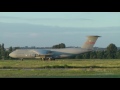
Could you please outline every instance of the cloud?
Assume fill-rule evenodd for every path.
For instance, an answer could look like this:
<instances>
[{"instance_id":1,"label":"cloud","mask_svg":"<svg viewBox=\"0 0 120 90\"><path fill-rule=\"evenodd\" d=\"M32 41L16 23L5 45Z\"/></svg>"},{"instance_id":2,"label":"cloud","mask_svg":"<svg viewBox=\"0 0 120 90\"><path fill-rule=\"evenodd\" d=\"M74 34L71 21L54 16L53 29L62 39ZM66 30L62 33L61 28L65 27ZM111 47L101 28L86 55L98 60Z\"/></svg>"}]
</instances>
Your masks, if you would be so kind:
<instances>
[{"instance_id":1,"label":"cloud","mask_svg":"<svg viewBox=\"0 0 120 90\"><path fill-rule=\"evenodd\" d=\"M25 18L18 17L6 16L0 16L0 18L5 19L23 19Z\"/></svg>"},{"instance_id":2,"label":"cloud","mask_svg":"<svg viewBox=\"0 0 120 90\"><path fill-rule=\"evenodd\" d=\"M30 33L29 36L32 37L38 37L40 35L37 33Z\"/></svg>"},{"instance_id":3,"label":"cloud","mask_svg":"<svg viewBox=\"0 0 120 90\"><path fill-rule=\"evenodd\" d=\"M24 23L38 25L43 25L52 26L67 27L71 26L72 27L81 27L92 26L86 23L90 23L94 21L93 19L85 18L76 18L78 17L72 18L44 18L30 17L32 18L28 17L30 18L26 17L27 18L23 17L19 17L5 16L0 16L0 22L9 23ZM85 25L86 24L88 25Z\"/></svg>"},{"instance_id":4,"label":"cloud","mask_svg":"<svg viewBox=\"0 0 120 90\"><path fill-rule=\"evenodd\" d=\"M35 21L55 21L59 20L60 21L71 21L75 20L76 22L76 20L81 21L92 21L94 19L84 18L27 18L19 17L5 16L0 16L1 19L11 19L18 20L22 20Z\"/></svg>"},{"instance_id":5,"label":"cloud","mask_svg":"<svg viewBox=\"0 0 120 90\"><path fill-rule=\"evenodd\" d=\"M26 33L24 33L20 32L22 33L12 32L8 31L10 32L2 32L4 33L0 36L2 36L6 38L17 38L22 36L20 35L25 35L26 37Z\"/></svg>"}]
</instances>

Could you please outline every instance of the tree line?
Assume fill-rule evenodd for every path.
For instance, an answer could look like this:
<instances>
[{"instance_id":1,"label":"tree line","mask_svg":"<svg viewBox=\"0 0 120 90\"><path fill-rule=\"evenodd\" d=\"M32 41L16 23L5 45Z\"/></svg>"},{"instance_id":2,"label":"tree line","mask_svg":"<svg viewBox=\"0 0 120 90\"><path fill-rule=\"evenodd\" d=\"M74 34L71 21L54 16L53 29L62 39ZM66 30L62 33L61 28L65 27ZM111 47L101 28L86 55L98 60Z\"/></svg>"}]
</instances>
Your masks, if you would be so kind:
<instances>
[{"instance_id":1,"label":"tree line","mask_svg":"<svg viewBox=\"0 0 120 90\"><path fill-rule=\"evenodd\" d=\"M61 44L53 45L52 48L65 48L67 46L63 43L59 43Z\"/></svg>"},{"instance_id":2,"label":"tree line","mask_svg":"<svg viewBox=\"0 0 120 90\"><path fill-rule=\"evenodd\" d=\"M70 58L79 59L120 59L120 50L117 49L116 45L111 43L111 44L107 46L106 50L102 51L93 51L86 53L80 54Z\"/></svg>"},{"instance_id":3,"label":"tree line","mask_svg":"<svg viewBox=\"0 0 120 90\"><path fill-rule=\"evenodd\" d=\"M0 45L0 60L5 60L12 59L14 58L9 57L9 54L13 51L21 47L15 47L13 48L12 46L8 48L8 49L7 51L4 47L4 43L3 43L1 44Z\"/></svg>"},{"instance_id":4,"label":"tree line","mask_svg":"<svg viewBox=\"0 0 120 90\"><path fill-rule=\"evenodd\" d=\"M76 55L72 57L69 58L74 59L120 59L120 50L118 50L115 44L111 43L111 44L107 46L105 51L93 51L81 54ZM5 50L4 45L5 44L0 44L0 60L5 60L12 59L14 58L9 57L9 54L13 51L19 48L21 47L15 47L13 48L12 46L7 49L9 50ZM62 44L53 45L52 49L53 48L65 48L66 47L64 43L60 43Z\"/></svg>"}]
</instances>

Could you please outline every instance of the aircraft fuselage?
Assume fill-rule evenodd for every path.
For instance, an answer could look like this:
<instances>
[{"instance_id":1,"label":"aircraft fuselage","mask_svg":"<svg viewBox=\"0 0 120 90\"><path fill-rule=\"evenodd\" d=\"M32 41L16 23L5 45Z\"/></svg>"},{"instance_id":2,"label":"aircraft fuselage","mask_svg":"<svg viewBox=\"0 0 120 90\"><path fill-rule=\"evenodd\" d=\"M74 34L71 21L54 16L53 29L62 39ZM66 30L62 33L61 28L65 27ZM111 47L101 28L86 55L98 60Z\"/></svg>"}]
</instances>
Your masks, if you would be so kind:
<instances>
[{"instance_id":1,"label":"aircraft fuselage","mask_svg":"<svg viewBox=\"0 0 120 90\"><path fill-rule=\"evenodd\" d=\"M79 48L65 48L63 49L18 49L12 52L12 54L11 52L9 56L13 57L14 58L42 58L43 56L46 57L60 58L64 58L69 57L73 55L74 55L87 52L90 51L91 51L91 50Z\"/></svg>"}]
</instances>

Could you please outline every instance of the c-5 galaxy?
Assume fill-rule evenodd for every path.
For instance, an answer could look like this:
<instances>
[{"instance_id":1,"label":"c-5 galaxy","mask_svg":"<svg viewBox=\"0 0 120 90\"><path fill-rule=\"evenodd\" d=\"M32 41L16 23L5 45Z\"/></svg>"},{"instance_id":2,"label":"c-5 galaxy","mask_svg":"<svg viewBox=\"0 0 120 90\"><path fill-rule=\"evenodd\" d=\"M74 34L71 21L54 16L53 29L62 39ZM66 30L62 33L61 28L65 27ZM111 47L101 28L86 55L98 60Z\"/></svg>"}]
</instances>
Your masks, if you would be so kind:
<instances>
[{"instance_id":1,"label":"c-5 galaxy","mask_svg":"<svg viewBox=\"0 0 120 90\"><path fill-rule=\"evenodd\" d=\"M86 41L81 48L69 48L55 49L17 49L9 54L10 57L15 58L19 58L23 60L25 58L39 58L43 60L54 60L58 58L65 58L73 56L79 54L88 52L93 51L93 47L95 43L99 36L87 36L87 40Z\"/></svg>"}]
</instances>

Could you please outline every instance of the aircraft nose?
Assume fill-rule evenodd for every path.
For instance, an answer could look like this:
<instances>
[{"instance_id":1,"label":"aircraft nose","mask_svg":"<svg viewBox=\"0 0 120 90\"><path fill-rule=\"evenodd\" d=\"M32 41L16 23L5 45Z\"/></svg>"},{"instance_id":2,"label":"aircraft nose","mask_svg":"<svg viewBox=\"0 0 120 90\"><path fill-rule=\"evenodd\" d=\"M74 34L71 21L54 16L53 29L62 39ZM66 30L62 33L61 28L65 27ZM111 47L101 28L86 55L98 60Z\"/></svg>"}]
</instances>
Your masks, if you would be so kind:
<instances>
[{"instance_id":1,"label":"aircraft nose","mask_svg":"<svg viewBox=\"0 0 120 90\"><path fill-rule=\"evenodd\" d=\"M15 57L15 54L14 53L10 53L9 56L11 57Z\"/></svg>"}]
</instances>

